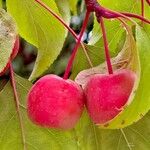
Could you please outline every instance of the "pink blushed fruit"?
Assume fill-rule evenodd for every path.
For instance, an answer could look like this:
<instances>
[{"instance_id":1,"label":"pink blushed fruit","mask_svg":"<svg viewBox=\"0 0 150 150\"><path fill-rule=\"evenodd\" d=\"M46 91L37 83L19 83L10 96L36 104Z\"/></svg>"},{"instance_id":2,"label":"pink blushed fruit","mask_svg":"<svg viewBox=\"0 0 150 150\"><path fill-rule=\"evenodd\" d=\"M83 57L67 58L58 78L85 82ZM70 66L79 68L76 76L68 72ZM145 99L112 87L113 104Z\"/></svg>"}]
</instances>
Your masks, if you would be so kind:
<instances>
[{"instance_id":1,"label":"pink blushed fruit","mask_svg":"<svg viewBox=\"0 0 150 150\"><path fill-rule=\"evenodd\" d=\"M41 126L45 127L63 129L70 129L74 127L79 120L83 111L84 107L84 95L82 90L79 85L74 82L70 80L65 80L55 75L46 75L37 81L33 86L29 92L28 96L27 105L27 109L29 118L35 123Z\"/></svg>"},{"instance_id":2,"label":"pink blushed fruit","mask_svg":"<svg viewBox=\"0 0 150 150\"><path fill-rule=\"evenodd\" d=\"M88 112L90 116L94 123L99 124L104 124L111 120L115 117L122 111L123 107L127 104L128 100L129 97L131 93L135 82L136 76L137 75L133 72L129 70L125 69L118 71L113 74L108 75L104 74L97 74L92 76L88 82L85 89L85 93L87 100L86 104Z\"/></svg>"}]
</instances>

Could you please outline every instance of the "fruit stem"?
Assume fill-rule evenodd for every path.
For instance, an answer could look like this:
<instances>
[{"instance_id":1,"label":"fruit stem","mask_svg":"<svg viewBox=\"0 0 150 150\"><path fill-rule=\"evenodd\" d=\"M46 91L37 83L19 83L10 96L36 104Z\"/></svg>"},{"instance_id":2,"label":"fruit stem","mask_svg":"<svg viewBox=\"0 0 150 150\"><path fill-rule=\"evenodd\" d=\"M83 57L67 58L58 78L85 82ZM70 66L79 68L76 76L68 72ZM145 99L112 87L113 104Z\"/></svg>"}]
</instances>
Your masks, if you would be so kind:
<instances>
[{"instance_id":1,"label":"fruit stem","mask_svg":"<svg viewBox=\"0 0 150 150\"><path fill-rule=\"evenodd\" d=\"M147 19L139 15L131 13L126 12L122 12L124 13L120 13L122 14L128 17L129 17L133 18L138 19L149 24L150 24L150 20Z\"/></svg>"},{"instance_id":2,"label":"fruit stem","mask_svg":"<svg viewBox=\"0 0 150 150\"><path fill-rule=\"evenodd\" d=\"M124 12L117 12L112 10L106 9L105 10L109 12L109 14L113 13L111 14L115 16L114 18L116 18L121 17L126 19L132 22L134 22L131 18L139 19L140 20L149 24L150 24L150 20L147 19L142 16L132 13ZM110 19L112 18L107 18Z\"/></svg>"},{"instance_id":3,"label":"fruit stem","mask_svg":"<svg viewBox=\"0 0 150 150\"><path fill-rule=\"evenodd\" d=\"M105 55L108 69L109 74L113 74L113 71L110 57L109 50L108 41L107 40L105 27L104 22L102 16L99 21L100 23L101 28L103 36L104 45L105 51Z\"/></svg>"},{"instance_id":4,"label":"fruit stem","mask_svg":"<svg viewBox=\"0 0 150 150\"><path fill-rule=\"evenodd\" d=\"M68 78L71 68L73 64L74 59L76 55L78 48L79 48L82 37L87 26L90 15L90 11L87 11L85 17L85 19L84 19L82 27L80 32L79 37L75 46L73 50L73 52L70 58L67 66L65 71L63 79L64 77L64 79L68 79Z\"/></svg>"},{"instance_id":5,"label":"fruit stem","mask_svg":"<svg viewBox=\"0 0 150 150\"><path fill-rule=\"evenodd\" d=\"M11 82L13 90L15 102L16 104L17 113L19 118L20 125L22 138L23 146L24 150L27 150L26 145L24 131L23 121L22 117L20 113L20 104L18 94L16 88L16 84L14 74L13 67L10 61L9 65L10 69Z\"/></svg>"},{"instance_id":6,"label":"fruit stem","mask_svg":"<svg viewBox=\"0 0 150 150\"><path fill-rule=\"evenodd\" d=\"M78 37L74 31L65 23L63 19L50 9L47 5L42 2L40 1L42 0L34 0L44 8L52 15L67 29L75 38L77 41L78 39ZM88 54L86 49L85 48L84 44L81 42L80 43L82 48L84 52L90 66L90 67L94 67L93 66L92 62Z\"/></svg>"},{"instance_id":7,"label":"fruit stem","mask_svg":"<svg viewBox=\"0 0 150 150\"><path fill-rule=\"evenodd\" d=\"M143 18L145 13L144 10L144 0L141 0L141 14ZM143 22L143 21L142 20L142 22Z\"/></svg>"},{"instance_id":8,"label":"fruit stem","mask_svg":"<svg viewBox=\"0 0 150 150\"><path fill-rule=\"evenodd\" d=\"M138 19L146 23L150 24L150 20L147 19L142 16L136 14L125 12L118 12L111 10L108 9L103 7L97 3L95 5L93 4L91 5L95 8L93 9L96 14L98 21L101 17L109 19L121 17L125 18L131 21L132 21L131 17L132 18Z\"/></svg>"}]
</instances>

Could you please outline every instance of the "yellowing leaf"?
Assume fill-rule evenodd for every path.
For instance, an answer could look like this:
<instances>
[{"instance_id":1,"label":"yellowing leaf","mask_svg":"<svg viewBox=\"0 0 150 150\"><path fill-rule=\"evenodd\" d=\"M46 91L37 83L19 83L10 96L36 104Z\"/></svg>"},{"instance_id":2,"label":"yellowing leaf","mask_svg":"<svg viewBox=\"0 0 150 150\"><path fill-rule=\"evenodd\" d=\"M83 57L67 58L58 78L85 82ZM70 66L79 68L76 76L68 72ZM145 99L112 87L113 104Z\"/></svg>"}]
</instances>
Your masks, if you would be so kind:
<instances>
[{"instance_id":1,"label":"yellowing leaf","mask_svg":"<svg viewBox=\"0 0 150 150\"><path fill-rule=\"evenodd\" d=\"M15 22L11 16L8 13L7 14L5 10L0 8L0 74L3 71L7 64L10 60L10 57L13 50L17 35L17 28Z\"/></svg>"}]
</instances>

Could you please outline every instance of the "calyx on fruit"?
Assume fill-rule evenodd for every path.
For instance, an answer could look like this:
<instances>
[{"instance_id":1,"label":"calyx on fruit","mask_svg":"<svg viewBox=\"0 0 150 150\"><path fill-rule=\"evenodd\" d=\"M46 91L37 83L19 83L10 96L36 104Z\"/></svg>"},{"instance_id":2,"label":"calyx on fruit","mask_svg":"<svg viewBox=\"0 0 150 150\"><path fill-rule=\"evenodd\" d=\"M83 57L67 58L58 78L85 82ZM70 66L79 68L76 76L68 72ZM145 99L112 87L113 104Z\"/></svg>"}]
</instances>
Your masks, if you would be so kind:
<instances>
[{"instance_id":1,"label":"calyx on fruit","mask_svg":"<svg viewBox=\"0 0 150 150\"><path fill-rule=\"evenodd\" d=\"M79 85L74 82L70 80L65 80L55 75L46 75L37 81L33 86L29 92L27 102L27 109L29 118L35 123L41 126L51 128L66 129L70 129L74 127L80 118L81 115L83 111L84 105L84 95L82 90Z\"/></svg>"}]
</instances>

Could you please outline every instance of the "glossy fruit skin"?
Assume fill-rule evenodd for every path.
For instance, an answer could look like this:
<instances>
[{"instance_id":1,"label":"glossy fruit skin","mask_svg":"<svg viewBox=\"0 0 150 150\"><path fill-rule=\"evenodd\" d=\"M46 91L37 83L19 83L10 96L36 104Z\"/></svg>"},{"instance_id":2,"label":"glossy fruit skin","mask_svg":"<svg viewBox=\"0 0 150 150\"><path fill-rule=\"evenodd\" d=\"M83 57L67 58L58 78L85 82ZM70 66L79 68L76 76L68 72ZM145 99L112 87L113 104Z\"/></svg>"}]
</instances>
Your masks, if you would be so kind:
<instances>
[{"instance_id":1,"label":"glossy fruit skin","mask_svg":"<svg viewBox=\"0 0 150 150\"><path fill-rule=\"evenodd\" d=\"M85 90L85 94L87 99L86 104L87 109L90 116L94 123L99 124L104 124L111 120L115 117L122 111L123 107L127 104L128 100L129 97L134 86L136 75L135 73L129 70L125 69L118 71L113 74L109 75L103 74L97 74L91 77L86 86Z\"/></svg>"},{"instance_id":2,"label":"glossy fruit skin","mask_svg":"<svg viewBox=\"0 0 150 150\"><path fill-rule=\"evenodd\" d=\"M20 45L19 38L19 36L17 36L16 39L13 50L12 51L10 58L8 61L8 62L5 68L0 72L0 76L4 75L7 70L8 70L9 66L9 62L13 60L16 56L18 53Z\"/></svg>"},{"instance_id":3,"label":"glossy fruit skin","mask_svg":"<svg viewBox=\"0 0 150 150\"><path fill-rule=\"evenodd\" d=\"M83 91L78 84L70 80L65 80L55 75L46 75L37 81L33 86L29 92L27 102L27 109L29 118L35 123L43 127L53 128L62 129L66 130L74 128L76 124L79 120L83 111L84 107L84 95Z\"/></svg>"}]
</instances>

